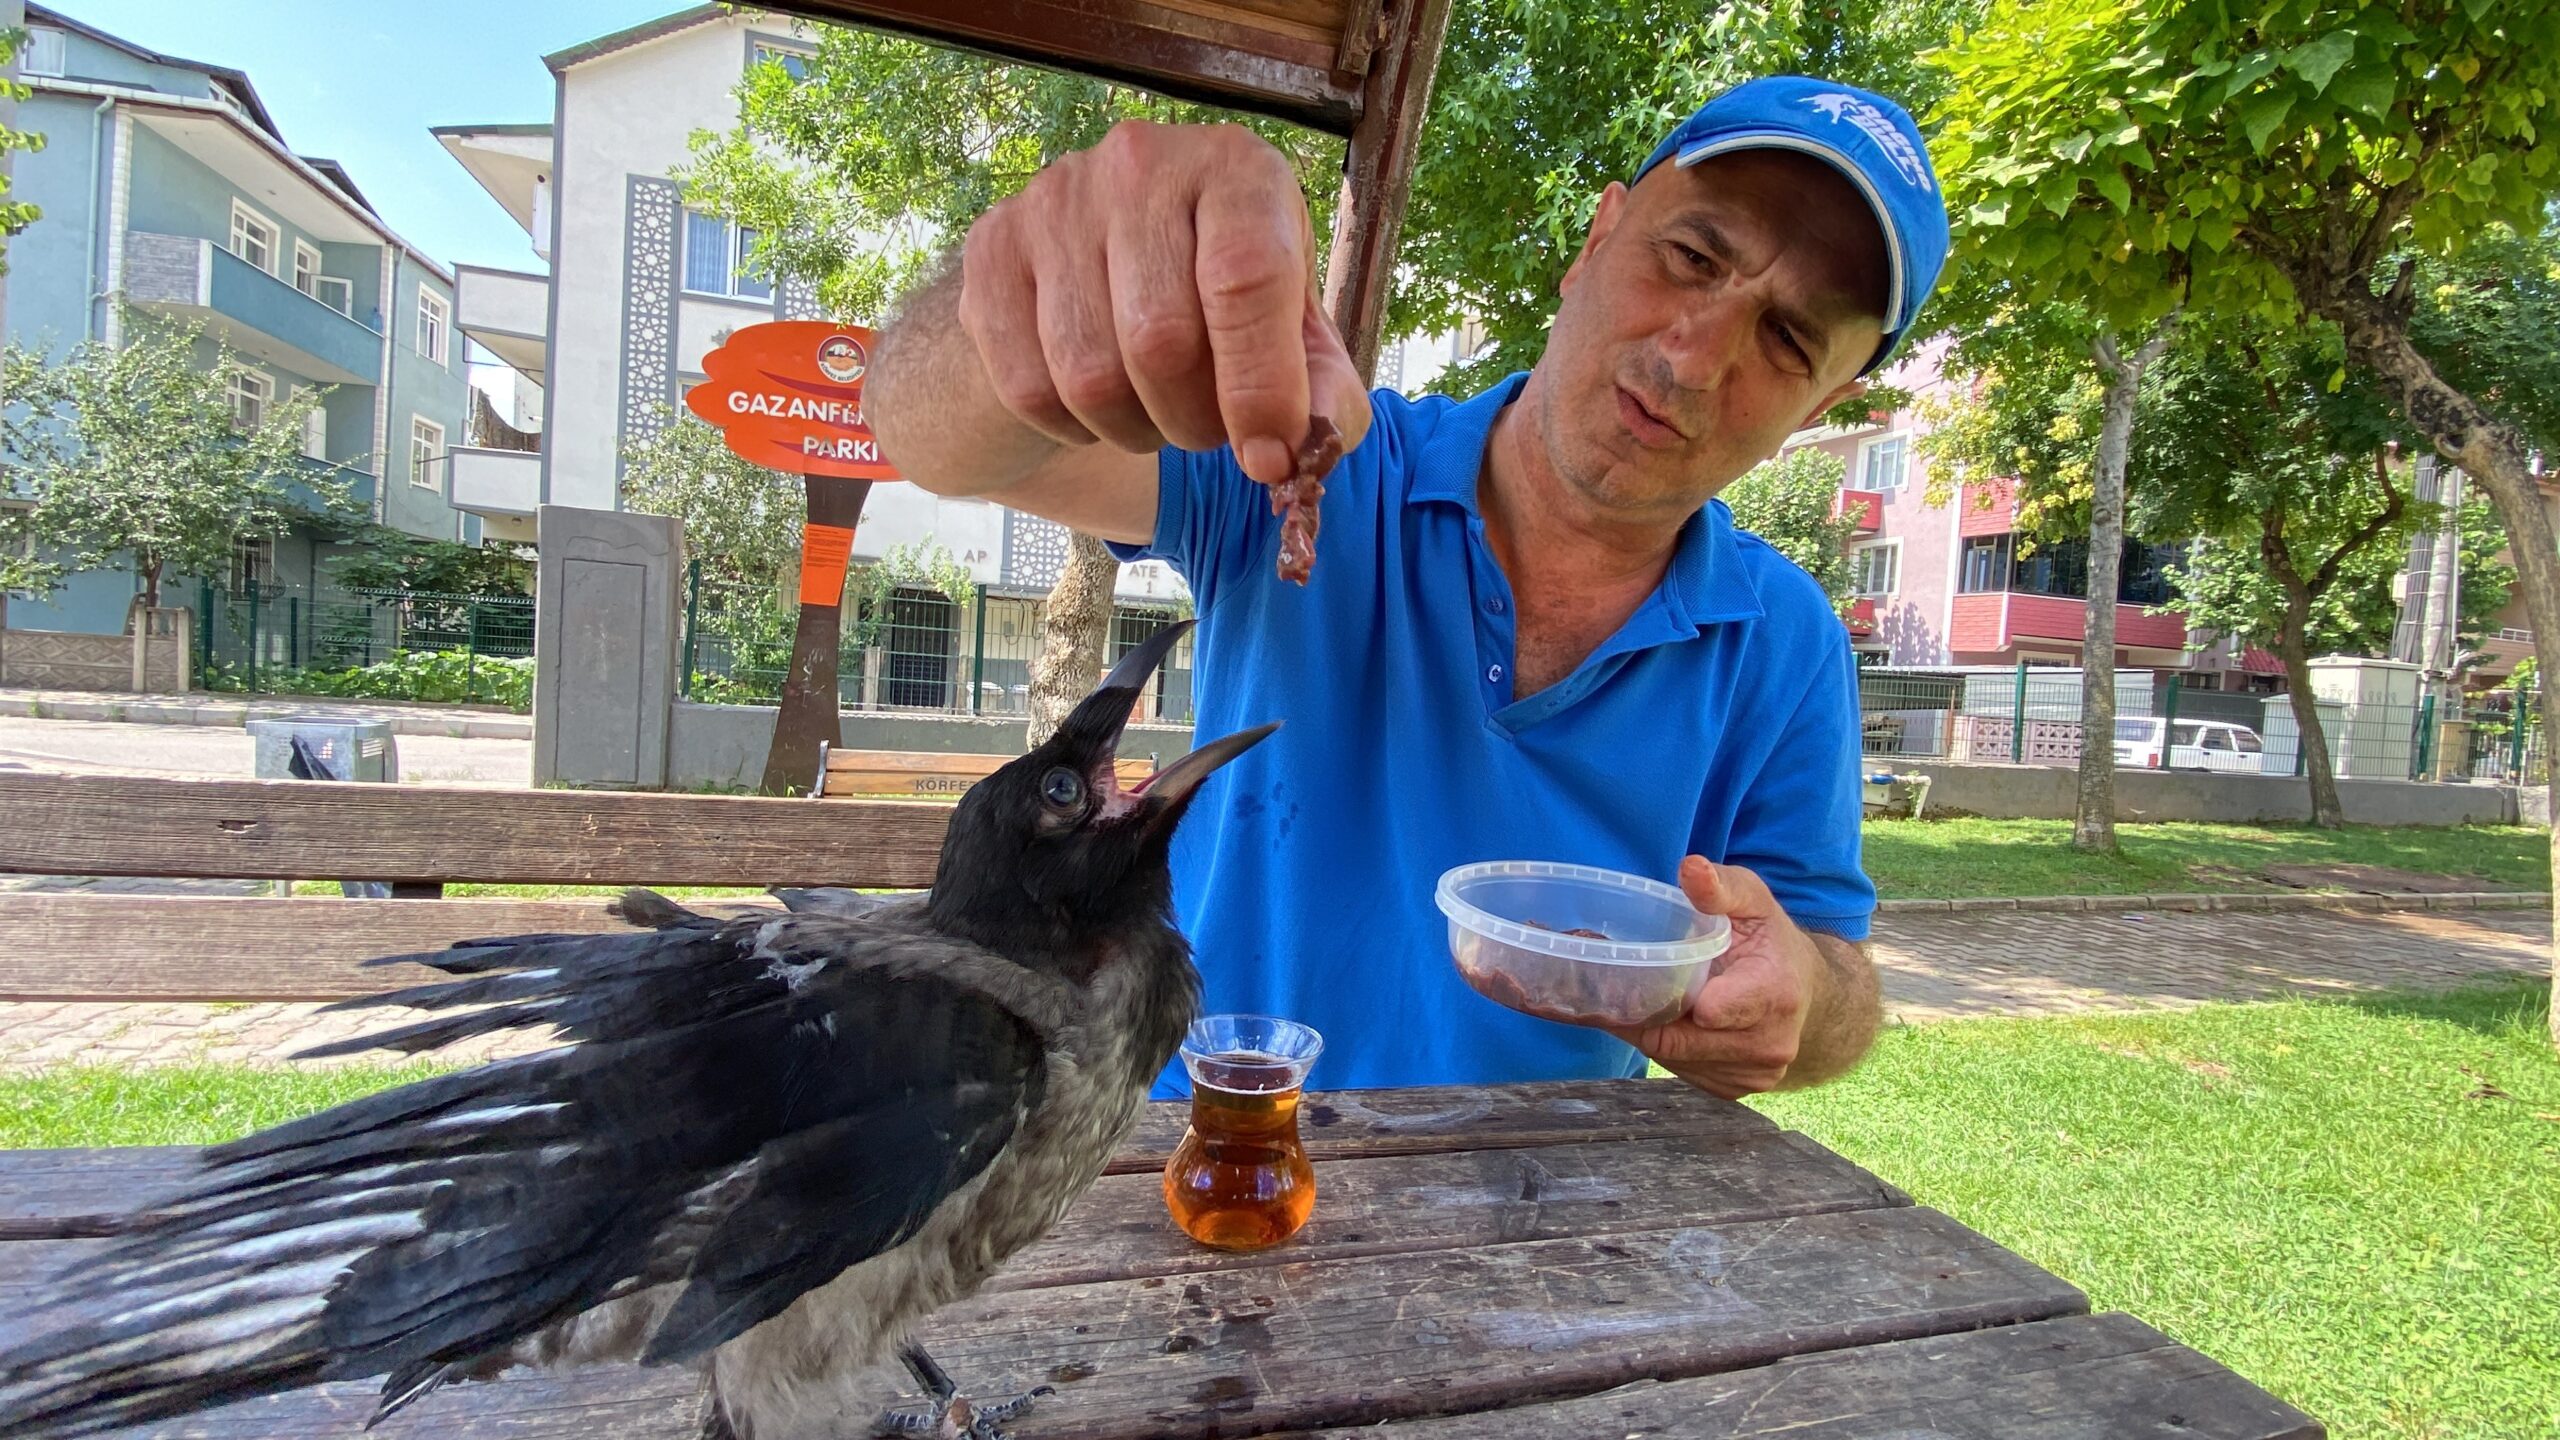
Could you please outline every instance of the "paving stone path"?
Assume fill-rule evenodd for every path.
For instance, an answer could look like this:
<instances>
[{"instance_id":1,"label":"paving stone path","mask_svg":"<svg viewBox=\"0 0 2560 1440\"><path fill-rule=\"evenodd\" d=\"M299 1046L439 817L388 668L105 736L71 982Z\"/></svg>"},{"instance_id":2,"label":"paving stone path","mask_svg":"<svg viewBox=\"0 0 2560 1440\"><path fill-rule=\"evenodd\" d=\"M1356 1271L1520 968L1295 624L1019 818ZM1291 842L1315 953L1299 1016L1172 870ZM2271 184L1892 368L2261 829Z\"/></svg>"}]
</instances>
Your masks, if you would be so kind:
<instances>
[{"instance_id":1,"label":"paving stone path","mask_svg":"<svg viewBox=\"0 0 2560 1440\"><path fill-rule=\"evenodd\" d=\"M1993 1014L2027 1015L2114 1011L2299 994L2335 995L2394 988L2449 988L2487 974L2544 974L2552 919L2548 910L2252 913L2096 910L2058 913L1889 914L1879 924L1876 945L1890 1015L1906 1024ZM315 1004L188 1004L0 1003L0 1071L23 1071L66 1062L281 1064L300 1048L405 1022L412 1012L373 1010L330 1015ZM474 1061L532 1047L525 1039L482 1040L446 1053L448 1059Z\"/></svg>"},{"instance_id":2,"label":"paving stone path","mask_svg":"<svg viewBox=\"0 0 2560 1440\"><path fill-rule=\"evenodd\" d=\"M1943 915L1899 913L1879 920L1875 946L1890 1015L1909 1023L1992 1014L2049 1014L2168 1007L2299 994L2338 995L2385 989L2446 989L2485 975L2549 973L2550 910L2330 912L2198 912L2097 910L2078 912L1981 911Z\"/></svg>"}]
</instances>

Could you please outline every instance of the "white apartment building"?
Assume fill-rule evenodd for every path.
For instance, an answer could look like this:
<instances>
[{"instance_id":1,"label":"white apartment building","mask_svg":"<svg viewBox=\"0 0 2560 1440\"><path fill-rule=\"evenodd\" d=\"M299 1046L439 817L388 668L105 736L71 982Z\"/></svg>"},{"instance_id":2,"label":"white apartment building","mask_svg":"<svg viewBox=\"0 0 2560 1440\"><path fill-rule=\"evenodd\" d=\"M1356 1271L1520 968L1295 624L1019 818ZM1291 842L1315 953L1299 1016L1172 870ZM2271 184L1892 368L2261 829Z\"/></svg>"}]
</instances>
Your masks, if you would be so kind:
<instances>
[{"instance_id":1,"label":"white apartment building","mask_svg":"<svg viewBox=\"0 0 2560 1440\"><path fill-rule=\"evenodd\" d=\"M541 269L505 270L459 265L458 328L521 377L513 417L540 415L540 452L457 448L449 482L452 504L483 519L492 537L531 541L537 505L621 508L621 453L702 377L702 359L726 332L764 321L814 316L813 296L796 283L775 287L739 271L748 238L722 219L689 211L669 173L689 159L689 136L737 124L736 87L750 63L814 54L815 38L801 21L705 4L544 57L556 80L550 121L439 126L437 138L524 230ZM875 488L857 536L857 559L876 559L893 545L937 542L994 591L1021 597L1046 592L1068 553L1064 528L981 501L939 499L905 484ZM1166 565L1123 566L1118 591L1125 602L1177 599L1184 587Z\"/></svg>"}]
</instances>

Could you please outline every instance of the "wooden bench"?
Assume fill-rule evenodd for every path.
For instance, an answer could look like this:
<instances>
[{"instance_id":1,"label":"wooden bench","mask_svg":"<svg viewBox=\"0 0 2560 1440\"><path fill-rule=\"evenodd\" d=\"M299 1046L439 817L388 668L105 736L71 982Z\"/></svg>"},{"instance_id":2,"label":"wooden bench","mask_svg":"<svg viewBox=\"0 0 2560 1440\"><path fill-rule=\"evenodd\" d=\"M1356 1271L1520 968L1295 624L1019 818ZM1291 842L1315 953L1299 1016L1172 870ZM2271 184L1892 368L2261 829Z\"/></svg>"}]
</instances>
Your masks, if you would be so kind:
<instances>
[{"instance_id":1,"label":"wooden bench","mask_svg":"<svg viewBox=\"0 0 2560 1440\"><path fill-rule=\"evenodd\" d=\"M809 798L890 797L955 799L1015 756L966 753L929 753L847 749L821 743L819 768ZM1123 758L1115 766L1123 785L1144 779L1156 766L1147 758Z\"/></svg>"},{"instance_id":2,"label":"wooden bench","mask_svg":"<svg viewBox=\"0 0 2560 1440\"><path fill-rule=\"evenodd\" d=\"M1323 1439L1574 1440L1605 1434L1911 1436L1954 1414L1976 1440L2081 1440L2172 1431L2220 1440L2314 1440L2319 1425L2226 1369L2125 1315L2093 1315L2072 1286L1753 1111L1663 1080L1312 1095L1303 1113L1321 1197L1309 1228L1282 1249L1240 1257L1191 1246L1165 1217L1158 1173L1185 1126L1181 1108L1157 1104L1088 1199L979 1295L932 1319L924 1337L963 1380L987 1393L1047 1382L1062 1393L1013 1428L1018 1440L1194 1440L1321 1431ZM189 781L0 773L0 873L587 884L920 886L930 882L948 805L278 782ZM373 993L420 977L357 967L360 960L492 933L610 928L602 902L0 894L0 1000L288 1000ZM188 1173L192 1151L131 1149L0 1152L0 1345L52 1274ZM448 1388L392 1422L387 1436L690 1439L699 1420L696 1382L681 1372L605 1369ZM376 1387L341 1383L230 1408L125 1439L356 1437Z\"/></svg>"}]
</instances>

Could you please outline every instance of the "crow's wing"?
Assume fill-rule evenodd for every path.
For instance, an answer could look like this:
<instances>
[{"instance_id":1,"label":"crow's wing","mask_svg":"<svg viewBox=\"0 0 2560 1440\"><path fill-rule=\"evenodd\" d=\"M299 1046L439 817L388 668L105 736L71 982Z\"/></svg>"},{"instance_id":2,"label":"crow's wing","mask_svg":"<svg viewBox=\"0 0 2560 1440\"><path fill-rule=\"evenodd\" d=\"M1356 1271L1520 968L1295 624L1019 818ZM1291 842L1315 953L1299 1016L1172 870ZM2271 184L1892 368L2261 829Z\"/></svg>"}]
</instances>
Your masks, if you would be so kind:
<instances>
[{"instance_id":1,"label":"crow's wing","mask_svg":"<svg viewBox=\"0 0 2560 1440\"><path fill-rule=\"evenodd\" d=\"M59 1299L21 1322L0 1362L0 1436L81 1435L325 1380L391 1374L386 1396L404 1398L446 1367L493 1355L551 1324L654 1285L683 1287L643 1358L685 1359L745 1330L857 1262L897 1244L1002 1150L1043 1093L1043 1037L1074 1018L1068 988L964 943L876 924L796 916L593 936L538 936L421 956L462 978L362 1002L449 1011L379 1039L409 1051L492 1030L558 1027L562 1047L395 1089L206 1152L201 1181L59 1281Z\"/></svg>"},{"instance_id":2,"label":"crow's wing","mask_svg":"<svg viewBox=\"0 0 2560 1440\"><path fill-rule=\"evenodd\" d=\"M846 919L886 918L895 920L911 911L920 912L930 892L903 892L877 893L837 887L776 887L771 892L786 908L796 913L831 916Z\"/></svg>"}]
</instances>

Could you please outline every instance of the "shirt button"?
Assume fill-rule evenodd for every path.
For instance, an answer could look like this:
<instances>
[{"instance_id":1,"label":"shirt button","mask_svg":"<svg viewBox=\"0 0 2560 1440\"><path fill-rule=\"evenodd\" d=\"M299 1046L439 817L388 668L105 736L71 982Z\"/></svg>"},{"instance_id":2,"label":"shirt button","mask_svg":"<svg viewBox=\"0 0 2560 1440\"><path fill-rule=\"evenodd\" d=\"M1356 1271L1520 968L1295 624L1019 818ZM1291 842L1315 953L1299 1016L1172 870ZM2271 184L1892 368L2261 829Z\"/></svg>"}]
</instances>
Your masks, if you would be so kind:
<instances>
[{"instance_id":1,"label":"shirt button","mask_svg":"<svg viewBox=\"0 0 2560 1440\"><path fill-rule=\"evenodd\" d=\"M1487 612L1496 615L1503 614L1506 608L1504 600L1498 595L1487 599L1485 606Z\"/></svg>"},{"instance_id":2,"label":"shirt button","mask_svg":"<svg viewBox=\"0 0 2560 1440\"><path fill-rule=\"evenodd\" d=\"M1497 663L1488 667L1487 678L1490 683L1499 684L1503 677L1503 667Z\"/></svg>"}]
</instances>

